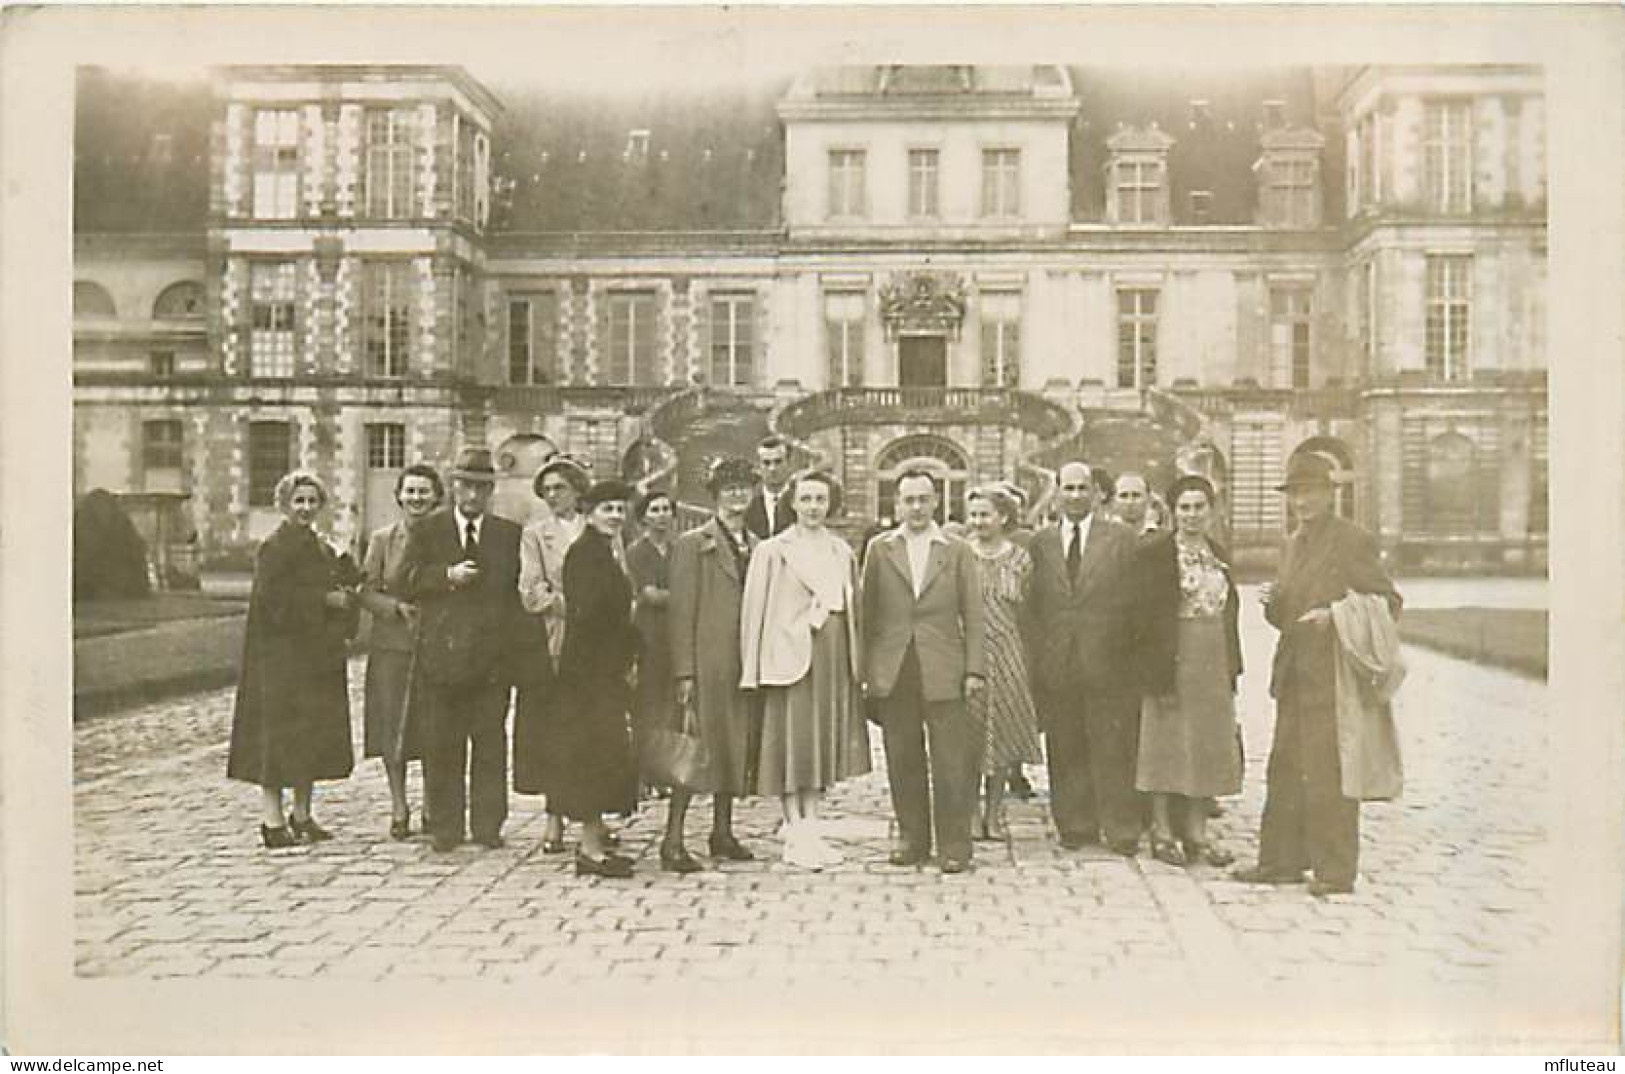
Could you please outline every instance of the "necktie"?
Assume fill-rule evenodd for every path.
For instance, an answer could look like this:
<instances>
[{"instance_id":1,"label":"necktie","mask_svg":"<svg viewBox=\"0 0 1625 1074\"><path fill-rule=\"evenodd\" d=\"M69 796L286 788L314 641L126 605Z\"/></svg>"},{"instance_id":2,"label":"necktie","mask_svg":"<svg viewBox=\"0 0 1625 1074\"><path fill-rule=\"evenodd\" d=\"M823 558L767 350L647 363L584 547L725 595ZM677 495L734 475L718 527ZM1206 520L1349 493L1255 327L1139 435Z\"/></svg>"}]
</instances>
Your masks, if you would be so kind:
<instances>
[{"instance_id":1,"label":"necktie","mask_svg":"<svg viewBox=\"0 0 1625 1074\"><path fill-rule=\"evenodd\" d=\"M1074 580L1077 578L1081 561L1081 527L1074 524L1071 531L1071 539L1069 543L1067 554L1067 564L1069 576Z\"/></svg>"},{"instance_id":2,"label":"necktie","mask_svg":"<svg viewBox=\"0 0 1625 1074\"><path fill-rule=\"evenodd\" d=\"M463 545L465 558L472 560L477 558L478 545L477 540L477 530L474 522L471 518L465 522L465 529Z\"/></svg>"}]
</instances>

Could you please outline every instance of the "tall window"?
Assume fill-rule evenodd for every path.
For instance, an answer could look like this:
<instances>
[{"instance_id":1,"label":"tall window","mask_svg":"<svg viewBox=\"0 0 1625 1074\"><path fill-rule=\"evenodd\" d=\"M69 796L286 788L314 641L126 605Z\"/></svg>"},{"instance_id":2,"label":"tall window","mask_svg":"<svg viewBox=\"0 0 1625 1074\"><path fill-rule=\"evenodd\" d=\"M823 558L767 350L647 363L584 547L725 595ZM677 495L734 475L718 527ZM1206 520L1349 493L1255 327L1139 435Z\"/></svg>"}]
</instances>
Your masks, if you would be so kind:
<instances>
[{"instance_id":1,"label":"tall window","mask_svg":"<svg viewBox=\"0 0 1625 1074\"><path fill-rule=\"evenodd\" d=\"M657 383L655 336L655 295L648 293L616 293L608 296L609 310L608 350L606 368L610 385L653 385Z\"/></svg>"},{"instance_id":2,"label":"tall window","mask_svg":"<svg viewBox=\"0 0 1625 1074\"><path fill-rule=\"evenodd\" d=\"M994 149L982 151L982 215L992 217L1011 217L1019 214L1019 149Z\"/></svg>"},{"instance_id":3,"label":"tall window","mask_svg":"<svg viewBox=\"0 0 1625 1074\"><path fill-rule=\"evenodd\" d=\"M1269 183L1267 194L1268 202L1267 218L1278 228L1308 228L1316 224L1316 169L1313 161L1304 159L1278 159L1270 162L1268 169Z\"/></svg>"},{"instance_id":4,"label":"tall window","mask_svg":"<svg viewBox=\"0 0 1625 1074\"><path fill-rule=\"evenodd\" d=\"M291 439L289 423L280 421L261 421L249 423L248 474L248 502L250 507L275 507L274 492L277 482L291 467Z\"/></svg>"},{"instance_id":5,"label":"tall window","mask_svg":"<svg viewBox=\"0 0 1625 1074\"><path fill-rule=\"evenodd\" d=\"M366 425L367 466L371 469L398 470L405 468L405 425L398 423L379 423Z\"/></svg>"},{"instance_id":6,"label":"tall window","mask_svg":"<svg viewBox=\"0 0 1625 1074\"><path fill-rule=\"evenodd\" d=\"M1310 387L1312 291L1308 286L1275 287L1271 291L1271 308L1270 365L1272 386L1299 389Z\"/></svg>"},{"instance_id":7,"label":"tall window","mask_svg":"<svg viewBox=\"0 0 1625 1074\"><path fill-rule=\"evenodd\" d=\"M859 217L865 214L865 153L861 150L832 150L829 154L829 188L828 195L829 215L833 217Z\"/></svg>"},{"instance_id":8,"label":"tall window","mask_svg":"<svg viewBox=\"0 0 1625 1074\"><path fill-rule=\"evenodd\" d=\"M255 115L253 194L253 216L264 219L291 219L296 218L299 194L299 114L296 109L260 110Z\"/></svg>"},{"instance_id":9,"label":"tall window","mask_svg":"<svg viewBox=\"0 0 1625 1074\"><path fill-rule=\"evenodd\" d=\"M1362 118L1357 127L1359 171L1361 179L1359 186L1357 205L1374 207L1380 203L1382 195L1378 165L1378 144L1379 130L1376 112L1371 112Z\"/></svg>"},{"instance_id":10,"label":"tall window","mask_svg":"<svg viewBox=\"0 0 1625 1074\"><path fill-rule=\"evenodd\" d=\"M405 261L378 261L365 263L363 279L364 295L363 346L368 376L399 377L408 373L411 347L412 279L412 264Z\"/></svg>"},{"instance_id":11,"label":"tall window","mask_svg":"<svg viewBox=\"0 0 1625 1074\"><path fill-rule=\"evenodd\" d=\"M909 183L909 215L915 217L936 217L939 211L938 184L939 151L933 149L909 150L908 157Z\"/></svg>"},{"instance_id":12,"label":"tall window","mask_svg":"<svg viewBox=\"0 0 1625 1074\"><path fill-rule=\"evenodd\" d=\"M453 208L455 216L462 219L473 219L475 214L475 166L477 126L459 113L453 113L454 137L454 161Z\"/></svg>"},{"instance_id":13,"label":"tall window","mask_svg":"<svg viewBox=\"0 0 1625 1074\"><path fill-rule=\"evenodd\" d=\"M508 360L509 380L510 384L552 384L557 378L556 360L558 308L556 295L549 291L510 298L508 306Z\"/></svg>"},{"instance_id":14,"label":"tall window","mask_svg":"<svg viewBox=\"0 0 1625 1074\"><path fill-rule=\"evenodd\" d=\"M1469 373L1470 355L1469 327L1471 306L1471 276L1473 260L1470 255L1428 256L1426 266L1426 302L1425 357L1428 373L1442 380L1464 379Z\"/></svg>"},{"instance_id":15,"label":"tall window","mask_svg":"<svg viewBox=\"0 0 1625 1074\"><path fill-rule=\"evenodd\" d=\"M1118 291L1118 342L1117 387L1122 388L1142 388L1156 385L1157 291L1148 288Z\"/></svg>"},{"instance_id":16,"label":"tall window","mask_svg":"<svg viewBox=\"0 0 1625 1074\"><path fill-rule=\"evenodd\" d=\"M409 109L379 109L368 111L366 118L366 144L365 197L368 215L376 218L397 219L413 216L415 157L413 141L416 127L416 114Z\"/></svg>"},{"instance_id":17,"label":"tall window","mask_svg":"<svg viewBox=\"0 0 1625 1074\"><path fill-rule=\"evenodd\" d=\"M982 384L987 387L1015 387L1019 383L1020 365L1021 295L1013 292L991 292L983 294L980 305L981 331Z\"/></svg>"},{"instance_id":18,"label":"tall window","mask_svg":"<svg viewBox=\"0 0 1625 1074\"><path fill-rule=\"evenodd\" d=\"M722 386L750 386L754 381L753 356L755 334L753 297L748 295L719 295L711 298L710 384Z\"/></svg>"},{"instance_id":19,"label":"tall window","mask_svg":"<svg viewBox=\"0 0 1625 1074\"><path fill-rule=\"evenodd\" d=\"M860 292L836 292L825 296L825 321L828 356L828 385L833 388L862 386L864 379L864 322L866 310L865 295Z\"/></svg>"},{"instance_id":20,"label":"tall window","mask_svg":"<svg viewBox=\"0 0 1625 1074\"><path fill-rule=\"evenodd\" d=\"M1374 257L1363 262L1361 274L1361 302L1360 306L1364 351L1368 371L1375 371L1379 345L1379 298L1377 261Z\"/></svg>"},{"instance_id":21,"label":"tall window","mask_svg":"<svg viewBox=\"0 0 1625 1074\"><path fill-rule=\"evenodd\" d=\"M180 419L163 419L144 422L142 428L143 487L147 491L176 492L183 491L183 425Z\"/></svg>"},{"instance_id":22,"label":"tall window","mask_svg":"<svg viewBox=\"0 0 1625 1074\"><path fill-rule=\"evenodd\" d=\"M1159 207L1162 169L1157 161L1118 161L1114 166L1114 182L1117 194L1119 223L1156 223L1159 219Z\"/></svg>"},{"instance_id":23,"label":"tall window","mask_svg":"<svg viewBox=\"0 0 1625 1074\"><path fill-rule=\"evenodd\" d=\"M250 375L257 377L292 377L295 367L295 303L297 284L297 265L293 262L264 262L251 264L250 273L251 324L250 335Z\"/></svg>"},{"instance_id":24,"label":"tall window","mask_svg":"<svg viewBox=\"0 0 1625 1074\"><path fill-rule=\"evenodd\" d=\"M1472 206L1471 102L1463 100L1428 101L1424 108L1423 137L1423 173L1425 202L1432 211L1447 213L1469 212Z\"/></svg>"}]
</instances>

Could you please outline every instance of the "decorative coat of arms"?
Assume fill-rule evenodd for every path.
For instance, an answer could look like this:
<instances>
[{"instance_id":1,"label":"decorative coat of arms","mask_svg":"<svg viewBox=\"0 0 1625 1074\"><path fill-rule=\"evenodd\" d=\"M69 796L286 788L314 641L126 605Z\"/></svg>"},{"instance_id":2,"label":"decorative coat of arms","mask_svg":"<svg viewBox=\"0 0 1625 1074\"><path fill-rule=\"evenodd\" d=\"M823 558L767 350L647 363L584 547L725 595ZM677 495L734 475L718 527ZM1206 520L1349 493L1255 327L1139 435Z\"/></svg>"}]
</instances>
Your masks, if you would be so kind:
<instances>
[{"instance_id":1,"label":"decorative coat of arms","mask_svg":"<svg viewBox=\"0 0 1625 1074\"><path fill-rule=\"evenodd\" d=\"M955 274L917 271L893 276L879 288L880 313L888 335L893 338L904 333L944 333L954 339L958 339L966 307L965 286L962 278Z\"/></svg>"}]
</instances>

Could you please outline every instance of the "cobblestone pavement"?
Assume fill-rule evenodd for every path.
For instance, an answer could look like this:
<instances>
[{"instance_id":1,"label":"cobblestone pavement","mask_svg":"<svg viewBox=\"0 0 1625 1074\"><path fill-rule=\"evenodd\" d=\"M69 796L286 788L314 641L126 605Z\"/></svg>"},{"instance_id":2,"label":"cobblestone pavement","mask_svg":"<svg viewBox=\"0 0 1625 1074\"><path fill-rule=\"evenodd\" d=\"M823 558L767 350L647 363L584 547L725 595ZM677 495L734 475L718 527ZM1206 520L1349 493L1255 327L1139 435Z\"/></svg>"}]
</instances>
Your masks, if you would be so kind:
<instances>
[{"instance_id":1,"label":"cobblestone pavement","mask_svg":"<svg viewBox=\"0 0 1625 1074\"><path fill-rule=\"evenodd\" d=\"M994 988L1011 979L1039 988L1129 972L1139 978L1203 967L1238 982L1327 982L1392 974L1484 987L1543 942L1541 870L1528 867L1545 842L1542 818L1529 812L1545 777L1545 684L1410 649L1411 677L1400 698L1409 791L1402 802L1364 807L1363 878L1356 894L1317 902L1301 888L1249 888L1215 871L1057 848L1041 796L1012 804L1012 843L978 845L977 869L963 876L889 868L890 812L878 752L875 775L839 787L827 803L831 832L847 863L817 875L788 869L777 861L776 802L744 803L736 827L762 859L683 877L659 872L654 859L663 808L653 801L623 827L624 847L640 859L634 881L576 880L567 857L542 855L540 800L513 796L505 849L434 855L422 839L397 844L387 839L387 791L377 761L360 762L351 780L318 789L316 814L339 838L320 846L267 853L257 845L257 790L223 778L232 694L224 690L91 721L75 729L77 971L81 976L539 980L555 984L684 981L950 982ZM1244 630L1248 664L1241 701L1247 756L1246 790L1214 825L1219 841L1250 861L1258 825L1272 714L1265 692L1272 636L1248 594ZM691 849L703 849L707 806L694 808ZM359 736L360 664L351 668Z\"/></svg>"}]
</instances>

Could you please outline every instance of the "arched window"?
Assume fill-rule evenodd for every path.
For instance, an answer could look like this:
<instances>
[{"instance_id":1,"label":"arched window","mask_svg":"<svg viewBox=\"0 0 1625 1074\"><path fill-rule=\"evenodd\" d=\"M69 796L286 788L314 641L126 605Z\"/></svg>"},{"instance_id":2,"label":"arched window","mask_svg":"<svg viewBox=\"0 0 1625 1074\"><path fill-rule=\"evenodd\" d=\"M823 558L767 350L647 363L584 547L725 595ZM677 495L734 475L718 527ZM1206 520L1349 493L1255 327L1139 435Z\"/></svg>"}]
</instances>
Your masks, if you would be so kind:
<instances>
[{"instance_id":1,"label":"arched window","mask_svg":"<svg viewBox=\"0 0 1625 1074\"><path fill-rule=\"evenodd\" d=\"M1355 485L1353 481L1354 469L1351 450L1345 442L1335 437L1317 436L1304 441L1294 450L1293 455L1312 454L1317 455L1329 462L1340 479L1334 487L1334 505L1336 514L1340 517L1351 520L1355 518Z\"/></svg>"},{"instance_id":2,"label":"arched window","mask_svg":"<svg viewBox=\"0 0 1625 1074\"><path fill-rule=\"evenodd\" d=\"M73 312L75 318L112 319L117 317L116 309L112 298L108 291L99 284L86 281L75 281L73 293Z\"/></svg>"},{"instance_id":3,"label":"arched window","mask_svg":"<svg viewBox=\"0 0 1625 1074\"><path fill-rule=\"evenodd\" d=\"M522 524L546 508L536 497L533 488L534 476L544 463L558 452L556 445L546 437L530 433L521 433L504 440L495 452L495 464L499 472L491 509L496 514Z\"/></svg>"},{"instance_id":4,"label":"arched window","mask_svg":"<svg viewBox=\"0 0 1625 1074\"><path fill-rule=\"evenodd\" d=\"M875 468L877 476L877 515L884 520L896 521L895 504L897 478L900 473L915 468L926 470L937 479L940 496L937 517L938 522L963 518L963 502L969 481L969 462L964 452L949 440L929 435L910 435L893 442L879 453Z\"/></svg>"},{"instance_id":5,"label":"arched window","mask_svg":"<svg viewBox=\"0 0 1625 1074\"><path fill-rule=\"evenodd\" d=\"M152 313L153 320L182 320L202 318L204 311L202 285L193 281L182 281L173 284L163 290L155 301Z\"/></svg>"}]
</instances>

